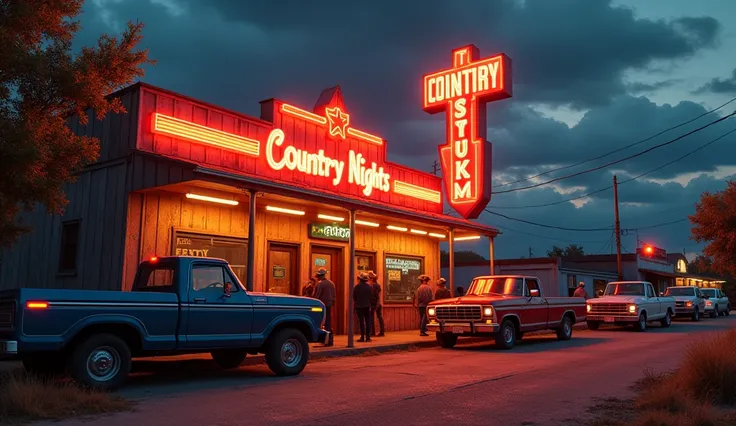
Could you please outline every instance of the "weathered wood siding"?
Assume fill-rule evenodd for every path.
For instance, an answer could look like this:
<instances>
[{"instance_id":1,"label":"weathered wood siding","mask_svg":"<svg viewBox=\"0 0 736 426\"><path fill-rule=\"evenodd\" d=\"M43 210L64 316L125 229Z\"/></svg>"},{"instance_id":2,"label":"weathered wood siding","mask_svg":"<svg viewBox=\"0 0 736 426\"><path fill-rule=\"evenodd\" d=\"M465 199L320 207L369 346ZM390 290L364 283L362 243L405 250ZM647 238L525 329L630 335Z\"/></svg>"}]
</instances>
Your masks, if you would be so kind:
<instances>
[{"instance_id":1,"label":"weathered wood siding","mask_svg":"<svg viewBox=\"0 0 736 426\"><path fill-rule=\"evenodd\" d=\"M172 237L175 229L191 231L197 233L244 238L248 238L248 218L247 203L243 202L237 206L223 206L188 200L181 194L169 193L161 191L150 191L143 193L132 193L128 205L129 219L126 234L126 254L124 286L129 290L139 261L153 255L163 256L172 254ZM300 287L312 272L310 262L311 245L339 247L343 250L343 270L342 285L346 286L349 276L348 244L340 242L312 239L308 237L308 225L315 220L307 216L292 216L266 212L262 202L258 208L256 222L254 291L267 291L268 243L283 243L298 246L298 279ZM424 258L424 272L434 278L439 277L439 241L427 237L372 228L357 227L356 232L356 251L376 253L376 274L384 278L384 259L386 254L415 256ZM384 303L384 317L387 331L412 329L418 327L418 314L411 304ZM347 306L348 288L344 287L344 305ZM344 324L348 313L344 312Z\"/></svg>"},{"instance_id":2,"label":"weathered wood siding","mask_svg":"<svg viewBox=\"0 0 736 426\"><path fill-rule=\"evenodd\" d=\"M124 114L108 114L103 120L91 110L87 111L88 124L82 125L76 115L67 119L67 124L76 134L97 138L100 142L100 155L97 161L77 176L76 182L65 185L64 189L69 202L63 215L52 215L40 204L33 211L21 213L19 219L26 225L32 228L31 232L22 236L14 246L3 252L3 266L0 270L0 289L25 287L44 288L119 289L121 285L124 248L124 236L129 186L129 155L136 143L138 121L139 87L133 86L117 94L128 112ZM77 251L77 268L75 274L59 274L62 223L71 220L80 220L79 241Z\"/></svg>"}]
</instances>

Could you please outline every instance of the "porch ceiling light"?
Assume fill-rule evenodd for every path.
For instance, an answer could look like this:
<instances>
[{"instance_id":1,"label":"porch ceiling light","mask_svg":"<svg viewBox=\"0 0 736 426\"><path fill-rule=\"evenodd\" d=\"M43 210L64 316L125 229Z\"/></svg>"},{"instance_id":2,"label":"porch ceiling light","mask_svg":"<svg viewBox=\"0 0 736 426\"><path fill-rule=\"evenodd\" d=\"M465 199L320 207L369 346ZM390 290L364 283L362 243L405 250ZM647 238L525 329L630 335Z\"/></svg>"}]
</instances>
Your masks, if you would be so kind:
<instances>
[{"instance_id":1,"label":"porch ceiling light","mask_svg":"<svg viewBox=\"0 0 736 426\"><path fill-rule=\"evenodd\" d=\"M305 215L305 212L303 211L272 206L266 206L266 210L269 211L288 214L297 215L301 216Z\"/></svg>"},{"instance_id":2,"label":"porch ceiling light","mask_svg":"<svg viewBox=\"0 0 736 426\"><path fill-rule=\"evenodd\" d=\"M355 224L358 225L373 227L378 227L381 226L377 223L361 220L355 220Z\"/></svg>"},{"instance_id":3,"label":"porch ceiling light","mask_svg":"<svg viewBox=\"0 0 736 426\"><path fill-rule=\"evenodd\" d=\"M437 233L429 233L428 235L431 237L443 239L447 236L446 235Z\"/></svg>"},{"instance_id":4,"label":"porch ceiling light","mask_svg":"<svg viewBox=\"0 0 736 426\"><path fill-rule=\"evenodd\" d=\"M405 227L404 227L389 225L388 224L386 228L390 230L402 232L405 232L409 229Z\"/></svg>"},{"instance_id":5,"label":"porch ceiling light","mask_svg":"<svg viewBox=\"0 0 736 426\"><path fill-rule=\"evenodd\" d=\"M226 199L198 194L192 193L187 193L186 196L187 199L193 199L202 201L206 201L210 202L235 206L239 204L239 202L235 200Z\"/></svg>"},{"instance_id":6,"label":"porch ceiling light","mask_svg":"<svg viewBox=\"0 0 736 426\"><path fill-rule=\"evenodd\" d=\"M426 235L429 233L426 231L414 229L411 229L410 232L415 234L422 235Z\"/></svg>"},{"instance_id":7,"label":"porch ceiling light","mask_svg":"<svg viewBox=\"0 0 736 426\"><path fill-rule=\"evenodd\" d=\"M476 236L468 236L458 237L454 238L454 241L460 241L479 240L481 237L478 235L474 235Z\"/></svg>"},{"instance_id":8,"label":"porch ceiling light","mask_svg":"<svg viewBox=\"0 0 736 426\"><path fill-rule=\"evenodd\" d=\"M318 214L318 218L325 220L335 221L339 221L341 222L345 220L345 218L343 217L329 215L323 214Z\"/></svg>"}]
</instances>

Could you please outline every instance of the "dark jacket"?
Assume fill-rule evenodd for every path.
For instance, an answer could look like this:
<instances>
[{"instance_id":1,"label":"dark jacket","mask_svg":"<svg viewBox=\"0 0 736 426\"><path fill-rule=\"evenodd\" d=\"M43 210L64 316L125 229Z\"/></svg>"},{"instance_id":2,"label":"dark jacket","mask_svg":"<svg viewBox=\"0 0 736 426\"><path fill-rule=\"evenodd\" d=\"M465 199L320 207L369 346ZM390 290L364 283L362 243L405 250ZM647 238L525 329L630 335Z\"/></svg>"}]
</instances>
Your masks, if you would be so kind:
<instances>
[{"instance_id":1,"label":"dark jacket","mask_svg":"<svg viewBox=\"0 0 736 426\"><path fill-rule=\"evenodd\" d=\"M380 285L377 281L371 285L372 289L371 308L376 308L379 304L380 306L381 296L381 287Z\"/></svg>"},{"instance_id":2,"label":"dark jacket","mask_svg":"<svg viewBox=\"0 0 736 426\"><path fill-rule=\"evenodd\" d=\"M333 282L325 278L320 281L317 285L314 293L314 297L318 299L324 303L326 307L332 307L334 304L336 296L335 295L335 286Z\"/></svg>"},{"instance_id":3,"label":"dark jacket","mask_svg":"<svg viewBox=\"0 0 736 426\"><path fill-rule=\"evenodd\" d=\"M448 288L444 287L438 287L435 293L434 299L437 300L451 298L451 294Z\"/></svg>"},{"instance_id":4,"label":"dark jacket","mask_svg":"<svg viewBox=\"0 0 736 426\"><path fill-rule=\"evenodd\" d=\"M310 284L305 285L302 290L302 296L309 297L313 297L315 288L313 284L309 283Z\"/></svg>"},{"instance_id":5,"label":"dark jacket","mask_svg":"<svg viewBox=\"0 0 736 426\"><path fill-rule=\"evenodd\" d=\"M370 308L373 295L373 287L364 281L359 283L354 287L353 294L354 304L355 308Z\"/></svg>"},{"instance_id":6,"label":"dark jacket","mask_svg":"<svg viewBox=\"0 0 736 426\"><path fill-rule=\"evenodd\" d=\"M427 306L433 300L433 296L432 291L430 286L426 284L421 284L417 289L415 293L414 304L418 307L422 308Z\"/></svg>"},{"instance_id":7,"label":"dark jacket","mask_svg":"<svg viewBox=\"0 0 736 426\"><path fill-rule=\"evenodd\" d=\"M578 287L575 291L573 295L573 297L581 297L586 299L590 299L589 298L587 291L583 288L585 287Z\"/></svg>"}]
</instances>

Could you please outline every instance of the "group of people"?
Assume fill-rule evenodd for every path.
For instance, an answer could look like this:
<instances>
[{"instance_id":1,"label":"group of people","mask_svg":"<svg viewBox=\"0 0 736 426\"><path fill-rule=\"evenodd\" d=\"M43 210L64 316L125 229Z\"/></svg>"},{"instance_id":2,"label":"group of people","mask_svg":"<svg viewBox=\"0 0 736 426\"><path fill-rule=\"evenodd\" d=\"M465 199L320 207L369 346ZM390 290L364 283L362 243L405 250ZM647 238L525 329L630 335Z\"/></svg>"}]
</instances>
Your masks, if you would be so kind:
<instances>
[{"instance_id":1,"label":"group of people","mask_svg":"<svg viewBox=\"0 0 736 426\"><path fill-rule=\"evenodd\" d=\"M359 321L360 338L357 342L372 342L371 337L379 337L384 336L384 321L382 313L381 294L382 290L376 274L371 272L359 272L357 277L358 281L353 290L353 299L355 311ZM452 298L450 290L446 286L446 281L443 277L437 280L437 288L434 294L430 285L431 278L424 274L418 277L420 284L414 294L413 303L418 312L420 319L420 336L430 336L427 332L427 306L431 301ZM331 321L331 315L335 302L336 291L334 282L326 278L327 270L321 267L302 289L302 295L319 299L325 306L325 318L324 329L332 334ZM457 287L458 297L463 295L463 287ZM380 332L376 333L376 319L377 317ZM331 346L331 341L326 345Z\"/></svg>"}]
</instances>

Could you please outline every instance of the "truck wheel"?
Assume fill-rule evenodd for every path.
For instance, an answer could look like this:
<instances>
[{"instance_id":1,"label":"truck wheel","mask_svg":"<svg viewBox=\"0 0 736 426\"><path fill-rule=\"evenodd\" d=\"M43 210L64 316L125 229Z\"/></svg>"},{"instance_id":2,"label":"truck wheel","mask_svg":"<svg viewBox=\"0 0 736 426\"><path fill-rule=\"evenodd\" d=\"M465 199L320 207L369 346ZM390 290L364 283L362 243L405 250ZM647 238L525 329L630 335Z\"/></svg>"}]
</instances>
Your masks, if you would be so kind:
<instances>
[{"instance_id":1,"label":"truck wheel","mask_svg":"<svg viewBox=\"0 0 736 426\"><path fill-rule=\"evenodd\" d=\"M571 339L572 335L572 321L569 316L565 316L562 320L561 326L556 331L556 333L558 340L567 340Z\"/></svg>"},{"instance_id":2,"label":"truck wheel","mask_svg":"<svg viewBox=\"0 0 736 426\"><path fill-rule=\"evenodd\" d=\"M117 336L110 334L97 334L89 337L74 349L70 362L70 369L73 377L84 386L100 390L110 390L119 387L125 380L131 368L131 353L127 344Z\"/></svg>"},{"instance_id":3,"label":"truck wheel","mask_svg":"<svg viewBox=\"0 0 736 426\"><path fill-rule=\"evenodd\" d=\"M26 372L32 375L44 378L47 377L52 377L60 375L65 372L67 360L63 353L52 353L48 354L33 354L25 356L21 359L24 368Z\"/></svg>"},{"instance_id":4,"label":"truck wheel","mask_svg":"<svg viewBox=\"0 0 736 426\"><path fill-rule=\"evenodd\" d=\"M600 326L600 322L596 321L587 321L587 325L588 329L593 331L598 330Z\"/></svg>"},{"instance_id":5,"label":"truck wheel","mask_svg":"<svg viewBox=\"0 0 736 426\"><path fill-rule=\"evenodd\" d=\"M231 349L233 350L219 350L211 352L211 356L217 365L224 369L230 369L239 367L245 359L247 354L245 350Z\"/></svg>"},{"instance_id":6,"label":"truck wheel","mask_svg":"<svg viewBox=\"0 0 736 426\"><path fill-rule=\"evenodd\" d=\"M497 347L508 350L514 347L516 338L516 328L514 324L509 320L504 320L501 325L499 332L495 335L495 343Z\"/></svg>"},{"instance_id":7,"label":"truck wheel","mask_svg":"<svg viewBox=\"0 0 736 426\"><path fill-rule=\"evenodd\" d=\"M697 307L692 315L692 321L696 322L700 321L700 313L698 309Z\"/></svg>"},{"instance_id":8,"label":"truck wheel","mask_svg":"<svg viewBox=\"0 0 736 426\"><path fill-rule=\"evenodd\" d=\"M266 350L265 356L267 364L273 373L279 376L283 376L298 375L305 367L309 358L309 346L305 337L300 331L293 329L284 329L279 331L271 337Z\"/></svg>"},{"instance_id":9,"label":"truck wheel","mask_svg":"<svg viewBox=\"0 0 736 426\"><path fill-rule=\"evenodd\" d=\"M436 339L441 348L452 348L457 344L458 336L452 333L444 333L436 332Z\"/></svg>"},{"instance_id":10,"label":"truck wheel","mask_svg":"<svg viewBox=\"0 0 736 426\"><path fill-rule=\"evenodd\" d=\"M638 320L634 325L634 329L638 332L642 332L646 331L647 327L647 318L645 313L641 313Z\"/></svg>"},{"instance_id":11,"label":"truck wheel","mask_svg":"<svg viewBox=\"0 0 736 426\"><path fill-rule=\"evenodd\" d=\"M716 305L715 304L714 309L710 314L711 319L712 318L715 318L720 315L719 314L718 306Z\"/></svg>"},{"instance_id":12,"label":"truck wheel","mask_svg":"<svg viewBox=\"0 0 736 426\"><path fill-rule=\"evenodd\" d=\"M665 318L660 321L661 326L665 328L670 326L671 324L671 314L669 310L666 313L666 314Z\"/></svg>"}]
</instances>

